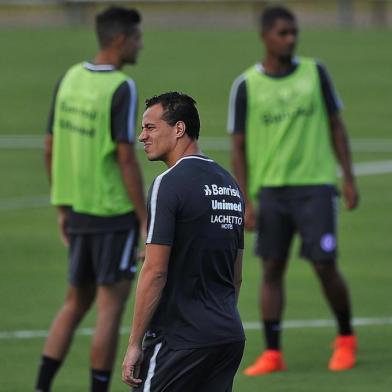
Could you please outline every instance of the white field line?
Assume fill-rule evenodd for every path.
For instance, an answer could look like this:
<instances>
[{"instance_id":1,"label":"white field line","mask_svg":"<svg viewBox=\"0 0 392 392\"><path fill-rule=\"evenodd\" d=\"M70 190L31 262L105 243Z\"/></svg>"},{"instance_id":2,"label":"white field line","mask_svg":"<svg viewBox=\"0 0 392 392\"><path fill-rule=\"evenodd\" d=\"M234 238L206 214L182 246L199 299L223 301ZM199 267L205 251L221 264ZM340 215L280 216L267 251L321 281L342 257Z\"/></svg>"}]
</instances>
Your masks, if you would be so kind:
<instances>
[{"instance_id":1,"label":"white field line","mask_svg":"<svg viewBox=\"0 0 392 392\"><path fill-rule=\"evenodd\" d=\"M6 198L0 198L0 211L8 211L24 209L37 208L48 207L50 204L48 195L36 195L34 196L25 196ZM354 165L354 171L357 176L371 175L386 174L392 172L392 160L384 160L382 161L362 162ZM337 175L341 176L340 171Z\"/></svg>"},{"instance_id":2,"label":"white field line","mask_svg":"<svg viewBox=\"0 0 392 392\"><path fill-rule=\"evenodd\" d=\"M24 209L48 207L50 204L49 195L36 195L34 196L25 196L8 198L4 198L0 199L0 211L5 210L7 211Z\"/></svg>"},{"instance_id":3,"label":"white field line","mask_svg":"<svg viewBox=\"0 0 392 392\"><path fill-rule=\"evenodd\" d=\"M44 143L44 136L40 135L30 135L0 135L0 149L43 149ZM351 147L354 152L392 152L392 139L355 138L351 140ZM202 149L216 151L229 151L230 147L230 139L228 135L227 137L201 137L200 144ZM141 148L141 143L136 143L137 148Z\"/></svg>"},{"instance_id":4,"label":"white field line","mask_svg":"<svg viewBox=\"0 0 392 392\"><path fill-rule=\"evenodd\" d=\"M327 319L316 319L312 320L288 320L283 323L283 328L286 329L313 328L322 328L335 326L335 321ZM20 330L18 331L4 331L0 332L0 340L23 339L27 339L45 337L49 334L47 330ZM381 326L392 325L392 317L386 317L382 318L353 318L353 325L358 327L363 326ZM261 323L254 321L249 322L244 322L243 325L245 330L258 330L262 328ZM77 330L76 334L80 336L91 336L94 332L94 328L81 328ZM120 331L121 334L127 334L130 332L129 327L123 326Z\"/></svg>"}]
</instances>

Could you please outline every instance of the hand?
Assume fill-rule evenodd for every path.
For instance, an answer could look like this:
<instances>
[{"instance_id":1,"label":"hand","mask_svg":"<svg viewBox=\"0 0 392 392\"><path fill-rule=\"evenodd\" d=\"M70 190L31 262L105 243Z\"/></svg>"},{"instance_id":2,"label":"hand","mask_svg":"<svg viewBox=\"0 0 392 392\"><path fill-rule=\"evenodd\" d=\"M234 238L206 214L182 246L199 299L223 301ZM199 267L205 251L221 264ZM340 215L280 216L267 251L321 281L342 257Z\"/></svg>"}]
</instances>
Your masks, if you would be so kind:
<instances>
[{"instance_id":1,"label":"hand","mask_svg":"<svg viewBox=\"0 0 392 392\"><path fill-rule=\"evenodd\" d=\"M70 241L69 236L67 231L68 221L68 216L67 211L62 208L58 208L58 223L60 235L60 237L64 245L67 247L70 245Z\"/></svg>"},{"instance_id":2,"label":"hand","mask_svg":"<svg viewBox=\"0 0 392 392\"><path fill-rule=\"evenodd\" d=\"M359 202L359 194L354 181L352 180L344 180L342 190L343 195L345 200L346 206L347 209L350 210L354 209L358 206Z\"/></svg>"},{"instance_id":3,"label":"hand","mask_svg":"<svg viewBox=\"0 0 392 392\"><path fill-rule=\"evenodd\" d=\"M143 382L139 377L140 369L141 364L143 360L143 353L141 348L137 346L128 346L127 352L126 352L122 366L122 381L128 385L132 387L136 387Z\"/></svg>"},{"instance_id":4,"label":"hand","mask_svg":"<svg viewBox=\"0 0 392 392\"><path fill-rule=\"evenodd\" d=\"M247 203L245 209L244 222L244 226L245 230L250 231L254 231L256 228L256 213L251 203Z\"/></svg>"}]
</instances>

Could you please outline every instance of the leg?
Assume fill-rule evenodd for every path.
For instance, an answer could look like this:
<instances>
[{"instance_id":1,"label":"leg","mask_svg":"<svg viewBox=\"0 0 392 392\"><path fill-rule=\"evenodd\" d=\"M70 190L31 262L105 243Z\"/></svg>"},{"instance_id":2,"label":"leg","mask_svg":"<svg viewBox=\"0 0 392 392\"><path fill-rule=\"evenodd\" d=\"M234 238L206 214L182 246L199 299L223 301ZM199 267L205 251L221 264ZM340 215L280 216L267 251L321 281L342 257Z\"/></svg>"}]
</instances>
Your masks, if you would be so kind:
<instances>
[{"instance_id":1,"label":"leg","mask_svg":"<svg viewBox=\"0 0 392 392\"><path fill-rule=\"evenodd\" d=\"M294 231L293 223L291 218L290 207L286 200L282 200L276 197L275 191L263 191L260 201L258 223L258 234L256 250L258 255L263 259L263 275L259 293L259 303L260 313L264 326L264 335L266 343L266 350L256 360L252 365L245 369L244 373L250 376L261 375L285 369L282 353L280 351L281 321L285 302L284 291L284 277L287 265L289 251Z\"/></svg>"},{"instance_id":2,"label":"leg","mask_svg":"<svg viewBox=\"0 0 392 392\"><path fill-rule=\"evenodd\" d=\"M91 354L91 365L93 369L107 370L109 371L113 368L116 352L120 325L125 305L130 291L131 283L128 279L111 285L103 285L98 287L97 294L97 315L96 328L92 343Z\"/></svg>"},{"instance_id":3,"label":"leg","mask_svg":"<svg viewBox=\"0 0 392 392\"><path fill-rule=\"evenodd\" d=\"M287 260L280 261L274 260L265 260L263 263L263 277L259 295L260 313L263 320L281 320L283 312L285 299L284 296L284 276L287 264Z\"/></svg>"},{"instance_id":4,"label":"leg","mask_svg":"<svg viewBox=\"0 0 392 392\"><path fill-rule=\"evenodd\" d=\"M91 392L105 392L109 389L111 374L115 359L117 348L119 329L124 309L130 290L132 278L136 269L134 256L137 242L137 226L133 230L122 232L111 232L94 235L92 239L92 251L94 267L97 283L97 314L96 327L92 342L90 355L91 369Z\"/></svg>"},{"instance_id":5,"label":"leg","mask_svg":"<svg viewBox=\"0 0 392 392\"><path fill-rule=\"evenodd\" d=\"M56 373L67 353L70 346L76 328L90 307L94 299L95 293L95 286L78 287L70 286L64 304L55 318L53 322L46 341L37 379L36 386L36 390L45 392L50 391L52 381Z\"/></svg>"},{"instance_id":6,"label":"leg","mask_svg":"<svg viewBox=\"0 0 392 392\"><path fill-rule=\"evenodd\" d=\"M291 216L290 207L286 200L282 200L277 196L275 191L270 192L265 190L261 192L259 209L258 226L259 230L256 249L257 253L262 259L263 275L259 295L259 304L261 317L264 323L264 330L267 348L277 350L279 349L280 322L282 318L284 306L284 277L287 265L288 255L291 243L294 233L294 227Z\"/></svg>"},{"instance_id":7,"label":"leg","mask_svg":"<svg viewBox=\"0 0 392 392\"><path fill-rule=\"evenodd\" d=\"M334 262L327 263L323 263L313 263L315 270L320 280L324 293L333 312L338 324L339 334L335 340L333 354L329 362L329 369L333 371L341 371L350 369L356 364L356 345L357 347L356 337L353 333L351 322L351 310L348 290L344 281Z\"/></svg>"},{"instance_id":8,"label":"leg","mask_svg":"<svg viewBox=\"0 0 392 392\"><path fill-rule=\"evenodd\" d=\"M243 355L244 347L244 342L235 342L222 346L213 347L214 352L210 359L206 361L206 369L200 381L198 392L231 392L234 378L240 364Z\"/></svg>"},{"instance_id":9,"label":"leg","mask_svg":"<svg viewBox=\"0 0 392 392\"><path fill-rule=\"evenodd\" d=\"M337 202L334 188L327 186L318 188L318 194L297 203L296 210L296 222L303 240L301 253L306 259L311 260L314 269L319 279L321 286L338 324L339 334L335 341L335 349L328 367L333 371L349 369L355 365L356 338L353 334L351 323L351 309L349 295L345 282L337 267L336 256L337 242L336 238L337 216Z\"/></svg>"},{"instance_id":10,"label":"leg","mask_svg":"<svg viewBox=\"0 0 392 392\"><path fill-rule=\"evenodd\" d=\"M144 358L141 368L140 377L143 381L138 387L133 389L134 392L139 391L147 391L194 392L229 392L236 372L241 361L244 347L244 342L234 342L218 346L189 349L182 349L174 350L170 349L165 341L144 348Z\"/></svg>"},{"instance_id":11,"label":"leg","mask_svg":"<svg viewBox=\"0 0 392 392\"><path fill-rule=\"evenodd\" d=\"M94 300L95 294L95 287L92 285L84 287L69 287L64 304L55 318L50 329L49 334L44 347L44 355L54 359L63 360L66 355L69 348L76 328L87 312Z\"/></svg>"},{"instance_id":12,"label":"leg","mask_svg":"<svg viewBox=\"0 0 392 392\"><path fill-rule=\"evenodd\" d=\"M321 286L333 313L338 323L339 331L340 335L352 335L351 318L351 310L349 294L347 286L340 272L337 267L335 262L331 262L316 262L312 263L315 271L320 281Z\"/></svg>"}]
</instances>

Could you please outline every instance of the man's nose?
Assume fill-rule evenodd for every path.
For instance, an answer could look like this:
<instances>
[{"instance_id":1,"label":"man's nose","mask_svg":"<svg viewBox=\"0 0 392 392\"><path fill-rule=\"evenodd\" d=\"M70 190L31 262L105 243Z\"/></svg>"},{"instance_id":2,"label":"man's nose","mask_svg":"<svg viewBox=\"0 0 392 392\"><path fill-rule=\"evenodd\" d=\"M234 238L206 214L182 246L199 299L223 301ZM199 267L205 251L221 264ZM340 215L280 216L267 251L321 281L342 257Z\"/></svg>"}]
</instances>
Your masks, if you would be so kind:
<instances>
[{"instance_id":1,"label":"man's nose","mask_svg":"<svg viewBox=\"0 0 392 392\"><path fill-rule=\"evenodd\" d=\"M143 128L138 138L139 141L142 142L146 139L146 133L144 129Z\"/></svg>"}]
</instances>

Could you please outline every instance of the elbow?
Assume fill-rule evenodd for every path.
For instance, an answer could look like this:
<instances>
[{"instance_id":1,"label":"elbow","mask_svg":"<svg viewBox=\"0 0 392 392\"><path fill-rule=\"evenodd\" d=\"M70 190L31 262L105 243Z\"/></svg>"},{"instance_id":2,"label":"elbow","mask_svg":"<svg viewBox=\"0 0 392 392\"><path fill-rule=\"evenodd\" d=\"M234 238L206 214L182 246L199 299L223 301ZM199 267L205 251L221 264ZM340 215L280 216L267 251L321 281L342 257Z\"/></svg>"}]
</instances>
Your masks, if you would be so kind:
<instances>
[{"instance_id":1,"label":"elbow","mask_svg":"<svg viewBox=\"0 0 392 392\"><path fill-rule=\"evenodd\" d=\"M158 288L158 289L162 289L166 286L167 278L167 273L163 271L159 271L161 272L156 272L152 277L152 285Z\"/></svg>"},{"instance_id":2,"label":"elbow","mask_svg":"<svg viewBox=\"0 0 392 392\"><path fill-rule=\"evenodd\" d=\"M240 287L242 284L242 276L238 276L240 277L236 277L234 280L234 283L235 287Z\"/></svg>"},{"instance_id":3,"label":"elbow","mask_svg":"<svg viewBox=\"0 0 392 392\"><path fill-rule=\"evenodd\" d=\"M143 264L143 274L148 282L149 282L149 285L156 287L163 287L166 285L167 279L167 271L163 270L153 269L149 268L145 268L147 264Z\"/></svg>"},{"instance_id":4,"label":"elbow","mask_svg":"<svg viewBox=\"0 0 392 392\"><path fill-rule=\"evenodd\" d=\"M47 150L45 150L44 155L44 159L46 163L50 163L52 159L52 152Z\"/></svg>"},{"instance_id":5,"label":"elbow","mask_svg":"<svg viewBox=\"0 0 392 392\"><path fill-rule=\"evenodd\" d=\"M167 271L156 271L154 275L154 279L158 281L162 281L166 283L167 279Z\"/></svg>"}]
</instances>

